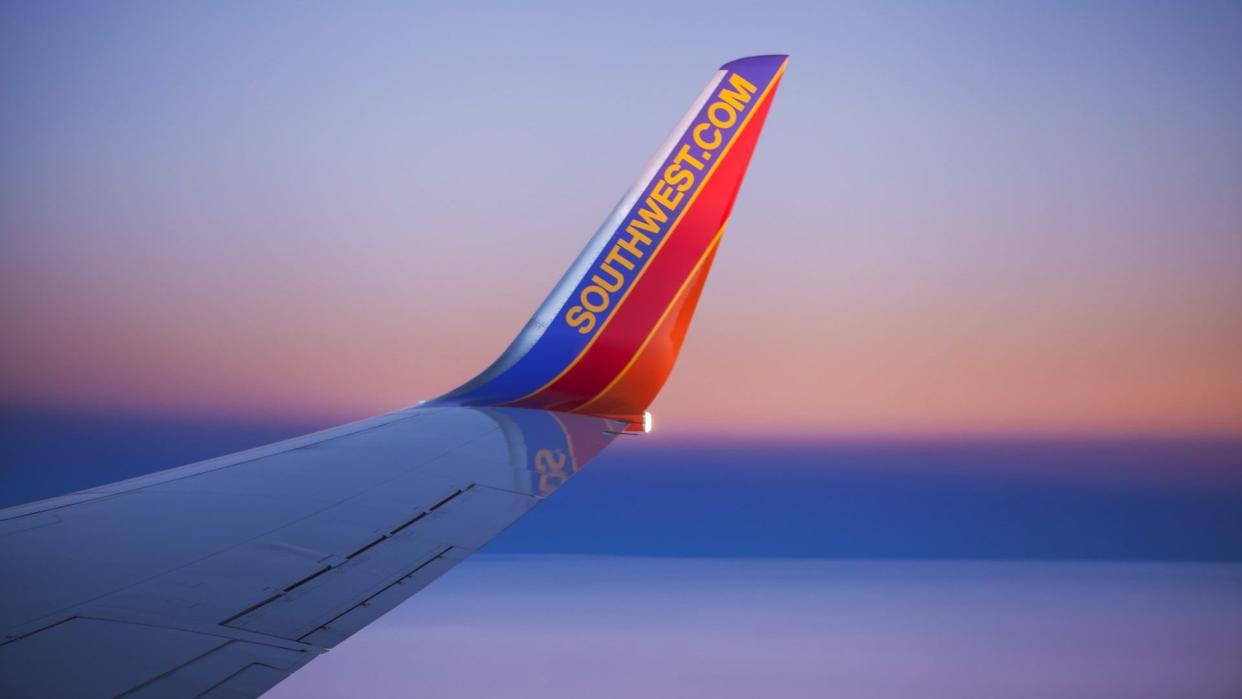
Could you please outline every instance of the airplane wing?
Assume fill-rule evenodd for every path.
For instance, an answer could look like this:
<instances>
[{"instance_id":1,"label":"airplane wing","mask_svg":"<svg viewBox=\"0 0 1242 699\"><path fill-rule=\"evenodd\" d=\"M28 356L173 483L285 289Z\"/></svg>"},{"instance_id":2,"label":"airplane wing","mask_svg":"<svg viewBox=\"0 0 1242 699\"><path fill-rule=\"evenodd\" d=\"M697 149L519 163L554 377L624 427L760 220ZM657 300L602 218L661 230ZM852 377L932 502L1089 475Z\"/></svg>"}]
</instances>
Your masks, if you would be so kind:
<instances>
[{"instance_id":1,"label":"airplane wing","mask_svg":"<svg viewBox=\"0 0 1242 699\"><path fill-rule=\"evenodd\" d=\"M671 371L786 60L785 56L755 56L722 65L675 131L510 347L483 373L447 395L405 410L244 452L0 511L0 697L254 697L402 602L478 549L567 480L618 435L650 429L647 408Z\"/></svg>"}]
</instances>

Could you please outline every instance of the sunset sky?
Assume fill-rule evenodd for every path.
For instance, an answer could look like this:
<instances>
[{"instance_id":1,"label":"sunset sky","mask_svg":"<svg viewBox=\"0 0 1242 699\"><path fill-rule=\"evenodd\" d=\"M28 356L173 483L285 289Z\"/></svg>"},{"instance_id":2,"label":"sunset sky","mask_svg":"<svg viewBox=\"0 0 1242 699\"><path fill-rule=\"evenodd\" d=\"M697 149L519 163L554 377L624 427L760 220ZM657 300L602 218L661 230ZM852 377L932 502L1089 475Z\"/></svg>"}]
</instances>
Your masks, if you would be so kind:
<instances>
[{"instance_id":1,"label":"sunset sky","mask_svg":"<svg viewBox=\"0 0 1242 699\"><path fill-rule=\"evenodd\" d=\"M4 403L166 414L335 420L395 409L450 390L493 360L545 295L720 62L742 55L777 51L793 55L678 368L653 409L659 427L690 433L835 435L1050 434L1240 434L1242 427L1242 9L1236 4L1063 4L866 4L754 3L625 3L578 13L574 2L480 9L378 3L367 8L283 6L9 6L4 12L0 181L0 316L5 326L0 396Z\"/></svg>"},{"instance_id":2,"label":"sunset sky","mask_svg":"<svg viewBox=\"0 0 1242 699\"><path fill-rule=\"evenodd\" d=\"M654 406L654 434L618 440L560 491L444 579L280 685L269 697L409 696L413 690L465 696L822 696L826 685L852 697L1238 697L1242 626L1242 2L737 1L732 2L314 3L279 0L260 3L3 3L0 22L0 508L227 453L413 404L456 388L494 360L543 299L721 63L746 55L791 55L677 367Z\"/></svg>"}]
</instances>

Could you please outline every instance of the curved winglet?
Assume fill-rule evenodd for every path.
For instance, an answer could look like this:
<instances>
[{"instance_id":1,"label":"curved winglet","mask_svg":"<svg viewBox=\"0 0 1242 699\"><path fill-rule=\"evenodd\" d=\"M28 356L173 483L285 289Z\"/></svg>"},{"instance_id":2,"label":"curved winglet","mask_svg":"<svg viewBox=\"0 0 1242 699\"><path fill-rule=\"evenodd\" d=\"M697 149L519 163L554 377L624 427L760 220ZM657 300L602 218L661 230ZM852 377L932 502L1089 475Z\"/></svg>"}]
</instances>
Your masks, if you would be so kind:
<instances>
[{"instance_id":1,"label":"curved winglet","mask_svg":"<svg viewBox=\"0 0 1242 699\"><path fill-rule=\"evenodd\" d=\"M637 181L504 354L478 377L433 402L466 405L506 405L591 414L638 424L672 370L788 56L766 55L737 59L722 66Z\"/></svg>"}]
</instances>

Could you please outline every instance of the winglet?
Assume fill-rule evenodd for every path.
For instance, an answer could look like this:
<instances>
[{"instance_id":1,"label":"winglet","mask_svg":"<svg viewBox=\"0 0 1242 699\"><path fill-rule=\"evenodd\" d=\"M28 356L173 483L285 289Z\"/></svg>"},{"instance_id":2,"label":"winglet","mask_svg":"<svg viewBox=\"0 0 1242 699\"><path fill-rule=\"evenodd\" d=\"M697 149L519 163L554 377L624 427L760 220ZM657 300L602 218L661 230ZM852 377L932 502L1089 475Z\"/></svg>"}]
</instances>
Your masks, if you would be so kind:
<instances>
[{"instance_id":1,"label":"winglet","mask_svg":"<svg viewBox=\"0 0 1242 699\"><path fill-rule=\"evenodd\" d=\"M582 413L622 420L636 426L644 423L644 413L671 372L776 89L788 59L783 54L740 58L722 66L639 178L504 354L478 377L433 402L466 405L506 405Z\"/></svg>"}]
</instances>

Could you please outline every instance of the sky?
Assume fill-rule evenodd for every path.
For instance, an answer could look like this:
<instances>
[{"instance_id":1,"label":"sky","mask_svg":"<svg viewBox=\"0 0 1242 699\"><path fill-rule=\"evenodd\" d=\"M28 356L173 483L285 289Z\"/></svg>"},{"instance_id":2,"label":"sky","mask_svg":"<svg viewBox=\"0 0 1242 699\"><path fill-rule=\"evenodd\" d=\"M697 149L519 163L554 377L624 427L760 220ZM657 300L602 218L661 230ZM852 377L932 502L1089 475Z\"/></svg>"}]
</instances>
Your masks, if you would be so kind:
<instances>
[{"instance_id":1,"label":"sky","mask_svg":"<svg viewBox=\"0 0 1242 699\"><path fill-rule=\"evenodd\" d=\"M654 405L655 433L619 442L478 555L275 690L272 697L434 694L533 696L676 694L821 696L826 685L848 696L1236 696L1242 576L1242 5L1237 2L615 2L611 3L3 3L0 19L0 508L243 449L433 398L468 380L504 350L721 62L761 52L792 55L676 370Z\"/></svg>"},{"instance_id":2,"label":"sky","mask_svg":"<svg viewBox=\"0 0 1242 699\"><path fill-rule=\"evenodd\" d=\"M792 57L679 364L653 409L658 427L684 435L843 437L1049 436L1236 436L1242 434L1242 7L1235 3L763 3L623 3L583 10L576 4L273 4L6 4L0 46L0 323L0 401L12 408L325 423L383 412L444 393L488 365L521 327L720 62L744 55L779 51Z\"/></svg>"}]
</instances>

